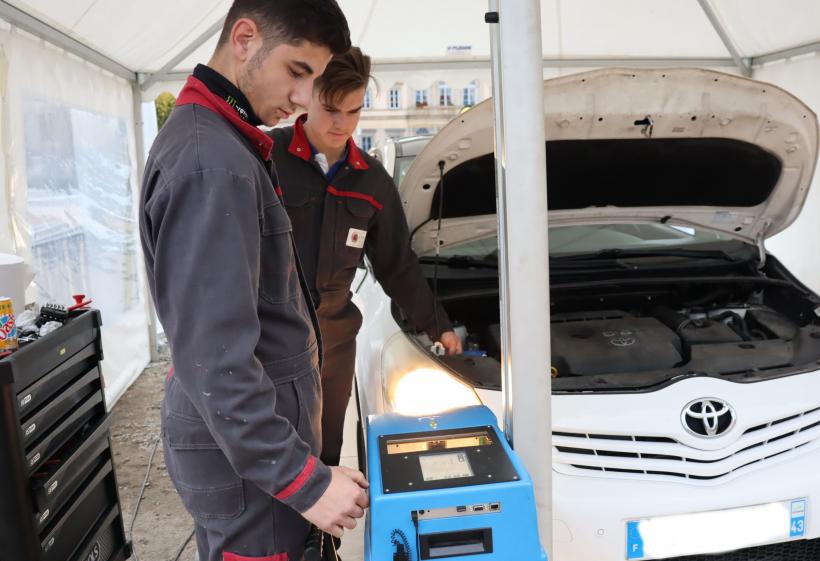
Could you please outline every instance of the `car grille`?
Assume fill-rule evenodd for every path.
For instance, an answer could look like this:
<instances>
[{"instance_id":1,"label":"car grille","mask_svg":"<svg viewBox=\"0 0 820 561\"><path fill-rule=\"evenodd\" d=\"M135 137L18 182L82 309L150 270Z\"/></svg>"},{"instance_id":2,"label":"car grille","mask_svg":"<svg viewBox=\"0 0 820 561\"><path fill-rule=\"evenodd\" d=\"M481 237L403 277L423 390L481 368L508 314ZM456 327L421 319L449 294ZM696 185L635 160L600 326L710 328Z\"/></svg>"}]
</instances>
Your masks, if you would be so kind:
<instances>
[{"instance_id":1,"label":"car grille","mask_svg":"<svg viewBox=\"0 0 820 561\"><path fill-rule=\"evenodd\" d=\"M774 458L793 453L802 447L820 444L820 408L814 408L746 429L737 442L725 448L713 451L698 450L671 438L659 436L635 436L604 434L560 432L553 432L554 462L556 469L565 473L588 474L601 471L611 477L662 479L700 481L716 480L761 465Z\"/></svg>"},{"instance_id":2,"label":"car grille","mask_svg":"<svg viewBox=\"0 0 820 561\"><path fill-rule=\"evenodd\" d=\"M696 555L672 558L668 558L662 561L817 561L820 557L820 539L814 539L781 543L744 549L728 553L715 555Z\"/></svg>"}]
</instances>

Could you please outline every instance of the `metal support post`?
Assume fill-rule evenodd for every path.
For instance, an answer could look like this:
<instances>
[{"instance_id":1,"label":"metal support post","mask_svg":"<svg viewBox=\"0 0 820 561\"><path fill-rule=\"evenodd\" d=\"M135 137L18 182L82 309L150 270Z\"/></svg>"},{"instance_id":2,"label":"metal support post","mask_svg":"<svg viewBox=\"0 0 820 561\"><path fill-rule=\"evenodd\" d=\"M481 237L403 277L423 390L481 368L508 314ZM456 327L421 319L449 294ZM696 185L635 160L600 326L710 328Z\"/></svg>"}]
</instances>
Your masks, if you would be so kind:
<instances>
[{"instance_id":1,"label":"metal support post","mask_svg":"<svg viewBox=\"0 0 820 561\"><path fill-rule=\"evenodd\" d=\"M134 130L137 171L137 188L140 190L144 173L145 162L144 122L142 110L142 93L138 84L134 81L132 88ZM141 247L138 253L140 262L137 266L142 270L139 276L142 285L143 297L146 303L147 327L151 362L159 360L159 354L157 338L157 320L155 308L148 287L143 269Z\"/></svg>"},{"instance_id":2,"label":"metal support post","mask_svg":"<svg viewBox=\"0 0 820 561\"><path fill-rule=\"evenodd\" d=\"M490 0L487 20L491 27L492 59L496 133L496 167L499 244L499 287L502 336L502 378L505 432L533 478L538 512L540 538L551 559L552 541L551 389L550 367L548 230L540 4L538 0L519 0L502 2Z\"/></svg>"}]
</instances>

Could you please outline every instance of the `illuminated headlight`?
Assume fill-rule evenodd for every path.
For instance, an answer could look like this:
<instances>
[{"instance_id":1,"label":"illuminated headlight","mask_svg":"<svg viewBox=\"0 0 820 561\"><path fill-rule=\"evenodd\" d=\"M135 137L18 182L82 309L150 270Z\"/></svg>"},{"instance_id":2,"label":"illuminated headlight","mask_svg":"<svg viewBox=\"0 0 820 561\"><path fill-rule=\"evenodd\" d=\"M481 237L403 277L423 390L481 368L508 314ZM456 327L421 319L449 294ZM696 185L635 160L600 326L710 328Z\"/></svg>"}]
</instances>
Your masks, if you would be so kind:
<instances>
[{"instance_id":1,"label":"illuminated headlight","mask_svg":"<svg viewBox=\"0 0 820 561\"><path fill-rule=\"evenodd\" d=\"M436 414L457 408L482 404L473 388L441 368L438 364L403 333L398 333L388 341L384 348L382 362L385 397L390 409L400 414L410 416L420 416Z\"/></svg>"}]
</instances>

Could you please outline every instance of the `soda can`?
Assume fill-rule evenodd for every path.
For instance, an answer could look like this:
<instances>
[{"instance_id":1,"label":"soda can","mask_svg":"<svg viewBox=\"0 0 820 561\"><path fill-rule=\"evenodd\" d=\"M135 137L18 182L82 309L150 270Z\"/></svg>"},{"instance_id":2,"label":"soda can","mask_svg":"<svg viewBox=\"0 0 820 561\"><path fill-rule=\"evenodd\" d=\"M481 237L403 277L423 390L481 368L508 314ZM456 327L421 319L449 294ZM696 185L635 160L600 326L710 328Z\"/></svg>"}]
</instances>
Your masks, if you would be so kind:
<instances>
[{"instance_id":1,"label":"soda can","mask_svg":"<svg viewBox=\"0 0 820 561\"><path fill-rule=\"evenodd\" d=\"M0 353L4 353L14 351L18 349L18 335L12 299L7 297L0 297Z\"/></svg>"}]
</instances>

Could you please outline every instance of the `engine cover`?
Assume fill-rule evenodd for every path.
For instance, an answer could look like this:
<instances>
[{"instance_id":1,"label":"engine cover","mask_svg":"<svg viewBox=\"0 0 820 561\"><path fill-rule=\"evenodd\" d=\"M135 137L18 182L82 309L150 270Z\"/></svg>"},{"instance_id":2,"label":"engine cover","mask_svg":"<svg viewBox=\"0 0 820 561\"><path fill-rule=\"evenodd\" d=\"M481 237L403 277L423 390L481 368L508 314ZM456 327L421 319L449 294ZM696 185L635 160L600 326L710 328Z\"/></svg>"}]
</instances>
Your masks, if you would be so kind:
<instances>
[{"instance_id":1,"label":"engine cover","mask_svg":"<svg viewBox=\"0 0 820 561\"><path fill-rule=\"evenodd\" d=\"M647 371L671 368L682 361L679 336L655 318L640 318L629 315L620 317L594 320L577 320L562 322L552 322L551 327L551 338L553 365L560 375L593 375Z\"/></svg>"}]
</instances>

